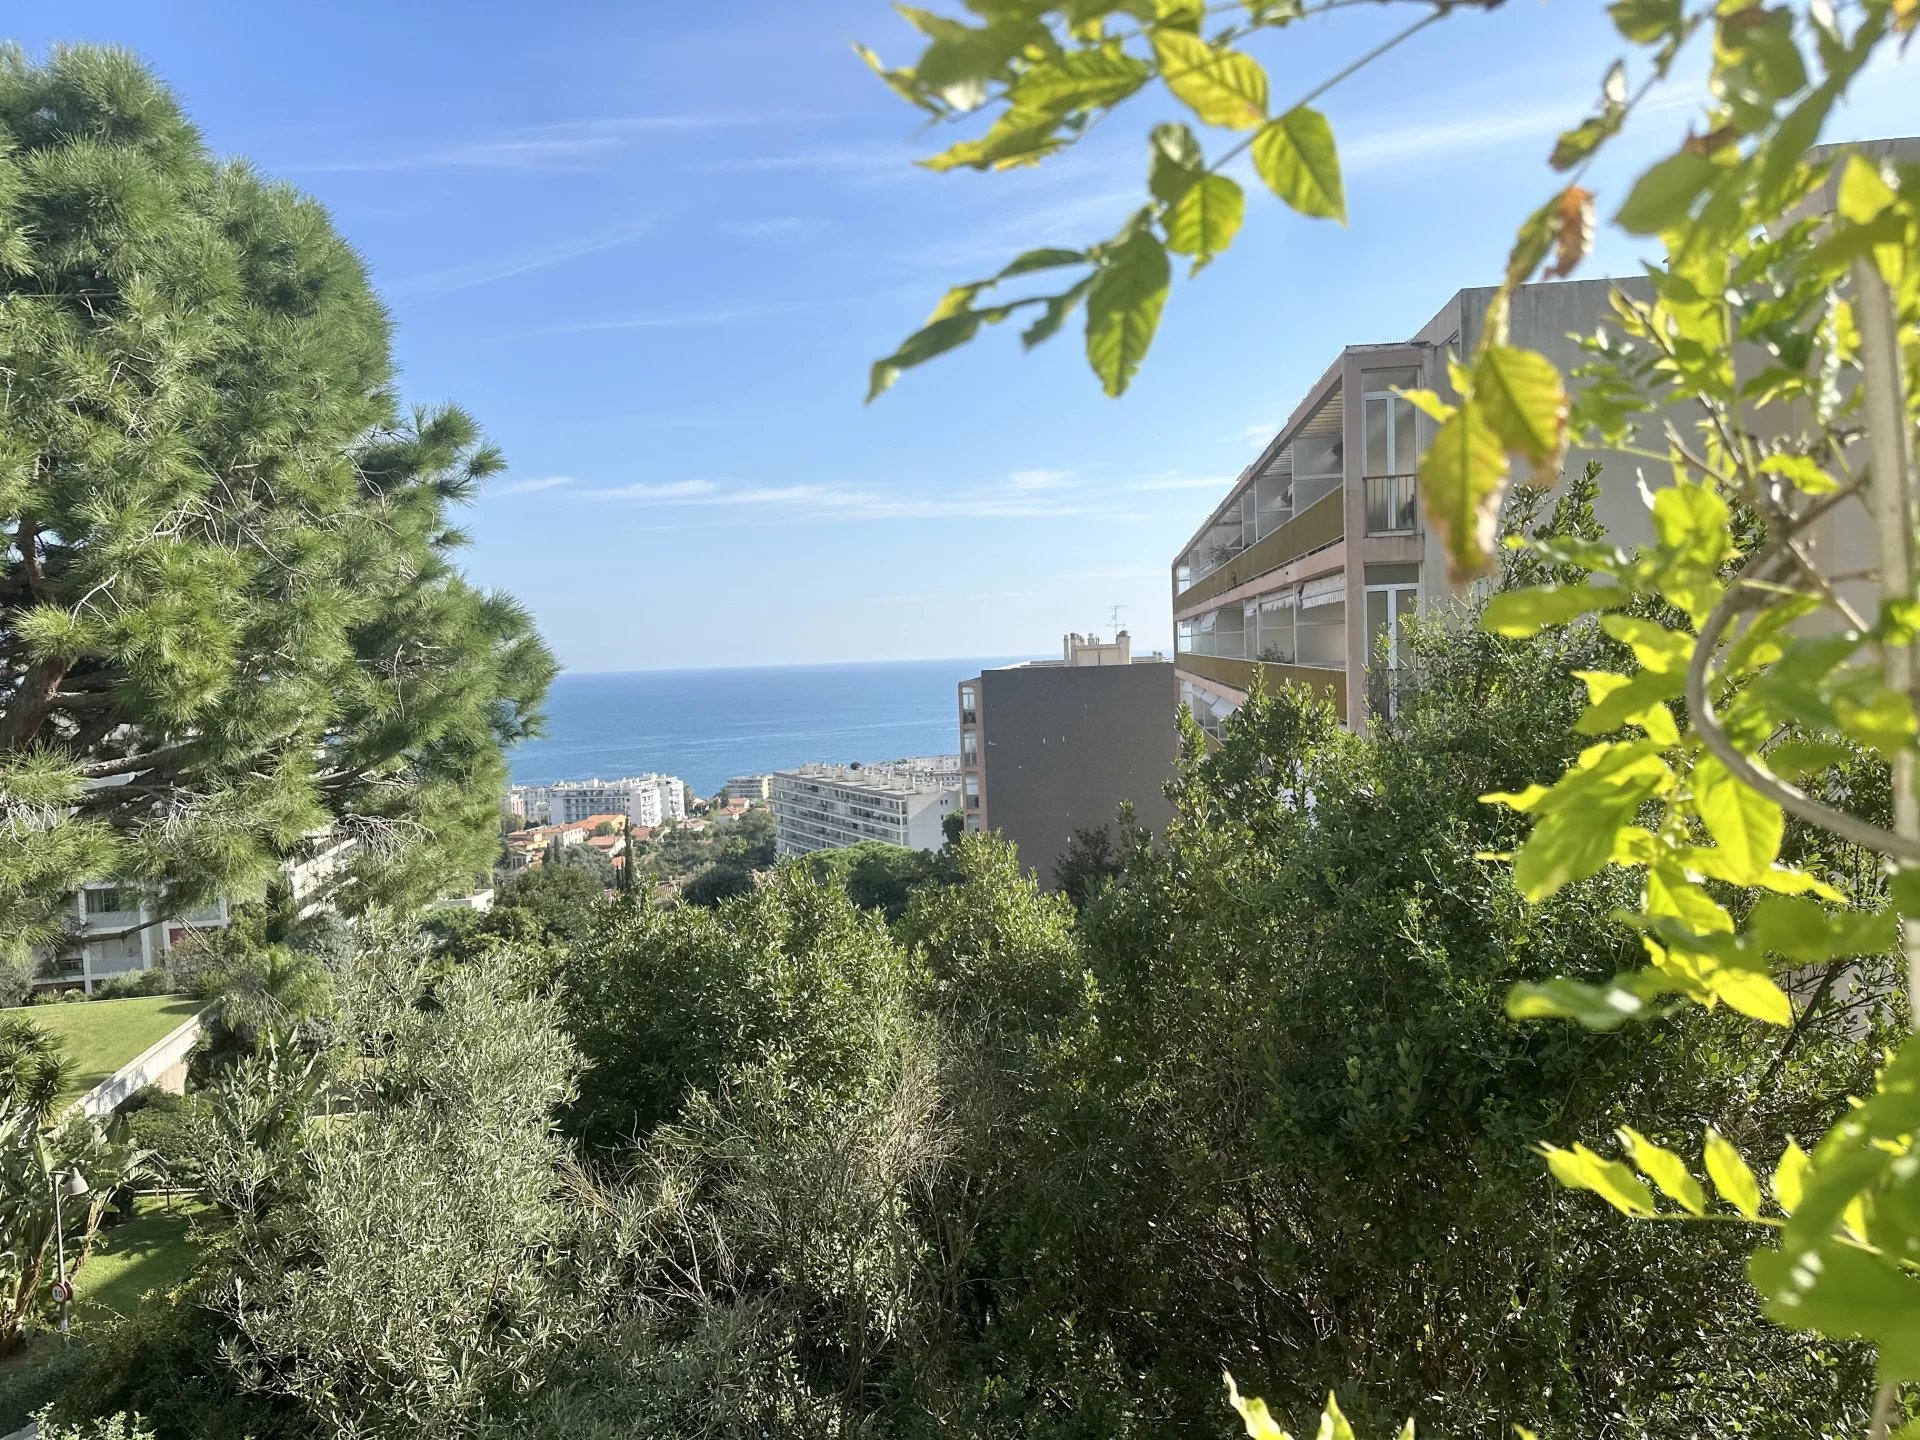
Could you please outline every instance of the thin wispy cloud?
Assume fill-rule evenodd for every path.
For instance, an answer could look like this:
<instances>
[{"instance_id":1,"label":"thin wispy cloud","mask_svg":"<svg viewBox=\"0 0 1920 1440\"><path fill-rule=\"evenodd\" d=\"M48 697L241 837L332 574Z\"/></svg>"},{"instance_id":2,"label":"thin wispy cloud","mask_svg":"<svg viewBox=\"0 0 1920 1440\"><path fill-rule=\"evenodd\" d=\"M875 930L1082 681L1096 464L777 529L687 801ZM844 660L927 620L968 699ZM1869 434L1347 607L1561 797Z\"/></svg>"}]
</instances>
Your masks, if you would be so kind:
<instances>
[{"instance_id":1,"label":"thin wispy cloud","mask_svg":"<svg viewBox=\"0 0 1920 1440\"><path fill-rule=\"evenodd\" d=\"M597 500L625 500L647 502L686 501L711 495L720 489L718 482L704 479L689 479L669 482L639 482L617 487L595 489L583 492L586 498Z\"/></svg>"},{"instance_id":2,"label":"thin wispy cloud","mask_svg":"<svg viewBox=\"0 0 1920 1440\"><path fill-rule=\"evenodd\" d=\"M614 231L547 244L509 255L501 255L387 283L384 288L390 293L431 297L452 294L543 270L632 243L646 233L651 225L644 223Z\"/></svg>"},{"instance_id":3,"label":"thin wispy cloud","mask_svg":"<svg viewBox=\"0 0 1920 1440\"><path fill-rule=\"evenodd\" d=\"M536 335L552 335L631 330L655 330L707 328L769 318L799 310L819 308L836 302L820 300L781 302L678 313L634 316L575 322L548 327L524 333Z\"/></svg>"},{"instance_id":4,"label":"thin wispy cloud","mask_svg":"<svg viewBox=\"0 0 1920 1440\"><path fill-rule=\"evenodd\" d=\"M512 481L493 487L491 493L496 496L517 496L547 492L574 484L573 476L554 475Z\"/></svg>"},{"instance_id":5,"label":"thin wispy cloud","mask_svg":"<svg viewBox=\"0 0 1920 1440\"><path fill-rule=\"evenodd\" d=\"M717 227L721 233L738 238L754 240L765 239L796 239L824 235L838 228L837 222L825 218L793 216L779 216L754 219L721 222Z\"/></svg>"},{"instance_id":6,"label":"thin wispy cloud","mask_svg":"<svg viewBox=\"0 0 1920 1440\"><path fill-rule=\"evenodd\" d=\"M587 500L651 505L765 510L782 524L797 520L854 522L859 521L952 519L1025 519L1081 516L1098 513L1083 504L1007 489L980 490L949 495L905 496L841 484L801 483L782 485L746 484L727 486L708 479L667 482L645 482L578 492Z\"/></svg>"},{"instance_id":7,"label":"thin wispy cloud","mask_svg":"<svg viewBox=\"0 0 1920 1440\"><path fill-rule=\"evenodd\" d=\"M371 173L440 170L481 170L507 172L541 172L591 169L647 137L795 122L794 116L725 113L616 116L566 121L481 138L437 141L400 151L298 163L285 167L298 173Z\"/></svg>"},{"instance_id":8,"label":"thin wispy cloud","mask_svg":"<svg viewBox=\"0 0 1920 1440\"><path fill-rule=\"evenodd\" d=\"M893 181L928 172L916 170L912 162L918 152L907 146L887 143L861 146L821 146L718 157L696 161L686 167L688 173L699 175L754 174L798 172L824 172L854 179Z\"/></svg>"},{"instance_id":9,"label":"thin wispy cloud","mask_svg":"<svg viewBox=\"0 0 1920 1440\"><path fill-rule=\"evenodd\" d=\"M1012 472L1007 478L1007 484L1015 490L1026 491L1057 489L1071 484L1074 479L1073 472L1059 469L1035 468Z\"/></svg>"}]
</instances>

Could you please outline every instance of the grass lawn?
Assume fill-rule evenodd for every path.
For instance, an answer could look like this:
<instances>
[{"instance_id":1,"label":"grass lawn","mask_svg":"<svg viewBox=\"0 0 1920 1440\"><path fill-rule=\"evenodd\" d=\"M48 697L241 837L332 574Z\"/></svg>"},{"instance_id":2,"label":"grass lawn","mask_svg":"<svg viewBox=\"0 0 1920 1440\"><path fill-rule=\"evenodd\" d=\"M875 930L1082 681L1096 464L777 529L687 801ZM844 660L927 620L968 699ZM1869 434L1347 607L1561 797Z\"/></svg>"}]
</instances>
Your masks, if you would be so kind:
<instances>
[{"instance_id":1,"label":"grass lawn","mask_svg":"<svg viewBox=\"0 0 1920 1440\"><path fill-rule=\"evenodd\" d=\"M192 1198L175 1198L170 1207L160 1199L142 1199L135 1218L101 1234L90 1256L76 1274L75 1327L131 1316L147 1293L171 1288L186 1277L200 1253L188 1234L192 1223L209 1215L209 1207Z\"/></svg>"},{"instance_id":2,"label":"grass lawn","mask_svg":"<svg viewBox=\"0 0 1920 1440\"><path fill-rule=\"evenodd\" d=\"M132 1314L147 1293L169 1289L187 1276L199 1253L188 1234L193 1220L211 1214L210 1208L195 1199L175 1199L170 1208L161 1200L144 1200L135 1219L102 1233L86 1263L77 1271L72 1321L76 1341L91 1329ZM42 1331L20 1350L0 1358L0 1436L24 1424L33 1412L56 1396L72 1375L60 1336Z\"/></svg>"},{"instance_id":3,"label":"grass lawn","mask_svg":"<svg viewBox=\"0 0 1920 1440\"><path fill-rule=\"evenodd\" d=\"M197 1012L200 1004L188 996L166 995L125 999L42 1004L20 1011L47 1032L64 1040L73 1069L61 1099L75 1099L148 1049Z\"/></svg>"}]
</instances>

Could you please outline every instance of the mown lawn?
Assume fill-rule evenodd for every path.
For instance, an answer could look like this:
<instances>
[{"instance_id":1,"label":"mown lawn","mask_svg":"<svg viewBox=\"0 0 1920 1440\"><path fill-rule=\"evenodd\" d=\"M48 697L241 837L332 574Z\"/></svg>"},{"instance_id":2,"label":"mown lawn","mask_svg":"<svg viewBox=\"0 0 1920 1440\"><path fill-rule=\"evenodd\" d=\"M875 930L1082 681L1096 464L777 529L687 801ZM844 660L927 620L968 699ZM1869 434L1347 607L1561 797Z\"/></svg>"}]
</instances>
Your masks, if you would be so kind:
<instances>
[{"instance_id":1,"label":"mown lawn","mask_svg":"<svg viewBox=\"0 0 1920 1440\"><path fill-rule=\"evenodd\" d=\"M131 1316L146 1293L171 1288L187 1276L200 1253L188 1234L194 1221L209 1214L207 1206L191 1198L174 1199L170 1207L162 1199L141 1199L135 1218L101 1234L91 1254L76 1275L75 1326Z\"/></svg>"},{"instance_id":2,"label":"mown lawn","mask_svg":"<svg viewBox=\"0 0 1920 1440\"><path fill-rule=\"evenodd\" d=\"M91 1329L130 1315L148 1293L170 1289L188 1275L199 1254L189 1235L194 1218L209 1215L209 1208L194 1199L176 1199L169 1208L162 1200L143 1200L137 1217L101 1235L92 1253L75 1275L76 1291L72 1320L76 1340L83 1339ZM0 1435L9 1434L58 1393L71 1376L70 1358L59 1335L43 1331L21 1350L0 1358Z\"/></svg>"},{"instance_id":3,"label":"mown lawn","mask_svg":"<svg viewBox=\"0 0 1920 1440\"><path fill-rule=\"evenodd\" d=\"M47 1032L63 1039L73 1067L61 1099L76 1099L174 1030L201 1007L190 997L167 995L125 999L43 1004L20 1011Z\"/></svg>"}]
</instances>

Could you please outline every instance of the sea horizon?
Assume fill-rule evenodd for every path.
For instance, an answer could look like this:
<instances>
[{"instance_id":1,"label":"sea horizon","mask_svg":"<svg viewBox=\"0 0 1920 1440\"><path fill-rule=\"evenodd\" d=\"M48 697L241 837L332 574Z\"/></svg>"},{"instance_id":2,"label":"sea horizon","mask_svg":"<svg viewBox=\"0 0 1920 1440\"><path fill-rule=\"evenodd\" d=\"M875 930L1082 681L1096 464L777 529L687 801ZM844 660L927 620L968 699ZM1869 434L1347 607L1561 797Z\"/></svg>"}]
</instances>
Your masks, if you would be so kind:
<instances>
[{"instance_id":1,"label":"sea horizon","mask_svg":"<svg viewBox=\"0 0 1920 1440\"><path fill-rule=\"evenodd\" d=\"M959 750L956 685L981 670L1046 656L943 657L900 661L835 661L668 669L561 672L548 695L546 736L524 742L507 753L514 784L544 784L655 772L678 776L700 796L711 796L735 775L762 774L811 762L866 763L909 756L954 754Z\"/></svg>"}]
</instances>

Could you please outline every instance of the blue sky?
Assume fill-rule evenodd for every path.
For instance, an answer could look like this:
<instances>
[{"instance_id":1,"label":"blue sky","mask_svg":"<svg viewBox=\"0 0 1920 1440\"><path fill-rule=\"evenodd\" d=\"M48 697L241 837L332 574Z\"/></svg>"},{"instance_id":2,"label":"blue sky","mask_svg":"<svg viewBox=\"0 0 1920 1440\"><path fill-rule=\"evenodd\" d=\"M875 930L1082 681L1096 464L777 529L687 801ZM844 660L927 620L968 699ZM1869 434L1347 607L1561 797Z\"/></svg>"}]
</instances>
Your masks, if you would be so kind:
<instances>
[{"instance_id":1,"label":"blue sky","mask_svg":"<svg viewBox=\"0 0 1920 1440\"><path fill-rule=\"evenodd\" d=\"M1492 282L1516 222L1554 187L1543 160L1557 130L1583 117L1617 46L1599 4L1517 3L1433 27L1324 100L1345 152L1351 228L1305 222L1256 195L1236 249L1174 295L1148 368L1122 402L1102 398L1070 333L1030 356L1005 332L914 373L873 407L862 407L867 366L917 325L947 284L986 273L1027 245L1103 239L1139 200L1151 106L1122 110L1079 149L1029 172L932 176L909 162L937 145L848 51L858 38L896 64L912 57L913 33L878 0L729 0L724 4L336 0L316 5L64 1L14 8L11 35L35 51L58 39L116 42L141 52L179 92L213 147L296 182L328 205L393 309L406 399L467 405L504 448L513 467L468 516L473 576L519 594L569 668L594 670L1047 652L1066 629L1104 628L1116 604L1142 645L1169 645L1168 565L1174 552L1343 344L1404 339L1461 286ZM1361 7L1289 32L1265 49L1277 101L1304 91L1406 18ZM1671 149L1689 119L1684 81L1673 103L1650 113L1593 181L1607 213L1634 161ZM1829 138L1911 132L1899 95L1913 74L1881 71L1830 127ZM1635 242L1604 233L1588 276L1632 269Z\"/></svg>"}]
</instances>

